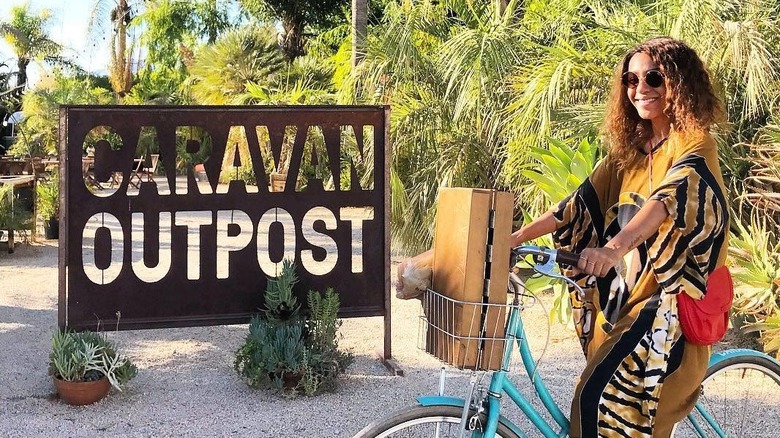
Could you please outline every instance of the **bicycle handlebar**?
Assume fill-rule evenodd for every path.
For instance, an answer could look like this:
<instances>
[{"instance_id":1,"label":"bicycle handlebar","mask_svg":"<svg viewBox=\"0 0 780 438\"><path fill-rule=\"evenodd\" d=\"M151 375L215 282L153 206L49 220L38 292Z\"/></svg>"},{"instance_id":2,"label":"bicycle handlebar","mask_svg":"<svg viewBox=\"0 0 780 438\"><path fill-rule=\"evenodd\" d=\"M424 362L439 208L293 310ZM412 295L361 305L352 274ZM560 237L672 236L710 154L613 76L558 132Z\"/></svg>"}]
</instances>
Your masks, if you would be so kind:
<instances>
[{"instance_id":1,"label":"bicycle handlebar","mask_svg":"<svg viewBox=\"0 0 780 438\"><path fill-rule=\"evenodd\" d=\"M529 255L533 256L534 260L533 270L541 274L567 282L582 296L584 296L582 288L573 280L557 272L555 264L563 264L576 267L580 259L581 255L572 252L544 247L527 245L522 245L511 249L511 251L514 256L524 257ZM513 291L517 293L520 287L525 287L520 279L510 269L510 281Z\"/></svg>"},{"instance_id":2,"label":"bicycle handlebar","mask_svg":"<svg viewBox=\"0 0 780 438\"><path fill-rule=\"evenodd\" d=\"M557 250L557 254L556 261L560 264L564 264L568 265L572 267L576 267L580 259L581 255L575 253L563 250Z\"/></svg>"},{"instance_id":3,"label":"bicycle handlebar","mask_svg":"<svg viewBox=\"0 0 780 438\"><path fill-rule=\"evenodd\" d=\"M544 264L549 262L567 265L572 267L576 267L580 259L580 254L578 254L563 250L558 250L550 248L530 245L522 245L512 249L513 254L522 257L528 255L533 256L535 262L539 264Z\"/></svg>"}]
</instances>

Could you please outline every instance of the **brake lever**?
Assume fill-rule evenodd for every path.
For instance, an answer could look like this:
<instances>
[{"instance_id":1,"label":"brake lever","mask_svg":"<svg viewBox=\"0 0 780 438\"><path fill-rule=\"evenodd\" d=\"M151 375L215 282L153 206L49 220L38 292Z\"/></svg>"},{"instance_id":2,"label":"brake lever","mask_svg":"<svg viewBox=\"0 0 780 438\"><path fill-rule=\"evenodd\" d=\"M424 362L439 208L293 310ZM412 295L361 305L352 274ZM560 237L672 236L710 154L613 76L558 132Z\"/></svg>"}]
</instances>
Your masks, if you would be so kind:
<instances>
[{"instance_id":1,"label":"brake lever","mask_svg":"<svg viewBox=\"0 0 780 438\"><path fill-rule=\"evenodd\" d=\"M572 279L562 274L555 272L556 268L558 267L557 258L557 251L553 249L544 248L546 259L542 264L538 263L534 264L533 269L537 272L546 276L564 281L572 286L577 292L581 299L585 297L583 289ZM534 257L536 261L538 257Z\"/></svg>"}]
</instances>

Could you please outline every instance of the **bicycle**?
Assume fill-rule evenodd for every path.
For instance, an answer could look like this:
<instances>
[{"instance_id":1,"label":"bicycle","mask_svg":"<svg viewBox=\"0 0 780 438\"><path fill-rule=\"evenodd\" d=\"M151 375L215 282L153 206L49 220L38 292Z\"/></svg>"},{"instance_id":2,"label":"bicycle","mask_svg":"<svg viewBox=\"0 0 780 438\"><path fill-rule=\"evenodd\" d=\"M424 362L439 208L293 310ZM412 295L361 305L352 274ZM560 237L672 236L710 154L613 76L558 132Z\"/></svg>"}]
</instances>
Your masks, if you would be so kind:
<instances>
[{"instance_id":1,"label":"bicycle","mask_svg":"<svg viewBox=\"0 0 780 438\"><path fill-rule=\"evenodd\" d=\"M481 355L475 360L471 356L469 365L474 364L466 399L443 395L446 370L441 370L439 394L418 396L416 404L366 426L352 438L417 437L486 437L518 438L529 436L515 424L501 415L501 400L507 396L543 437L564 437L568 435L569 420L555 402L537 370L524 330L521 315L526 294L524 282L515 273L510 273L511 303L505 305L456 301L428 289L423 300L423 308L430 313L422 316L427 327L426 337L432 339L431 331L440 331L462 345L479 343ZM767 419L777 418L780 411L780 362L761 352L745 349L732 349L714 353L711 357L698 402L692 413L675 428L673 437L722 437L743 438L765 436ZM432 310L448 308L461 305L461 314L466 313L463 306L485 307L508 310L503 333L486 333L483 317L479 333L459 336L452 333L452 321L444 322ZM521 246L513 249L513 253L523 259L532 255L534 272L568 282L582 293L581 289L570 279L555 272L555 264L577 265L578 255L537 246ZM546 420L542 415L507 377L515 343L527 377L531 380L535 394L553 421ZM486 342L502 346L503 352L500 368L492 372L487 389L479 383L480 364L484 363Z\"/></svg>"}]
</instances>

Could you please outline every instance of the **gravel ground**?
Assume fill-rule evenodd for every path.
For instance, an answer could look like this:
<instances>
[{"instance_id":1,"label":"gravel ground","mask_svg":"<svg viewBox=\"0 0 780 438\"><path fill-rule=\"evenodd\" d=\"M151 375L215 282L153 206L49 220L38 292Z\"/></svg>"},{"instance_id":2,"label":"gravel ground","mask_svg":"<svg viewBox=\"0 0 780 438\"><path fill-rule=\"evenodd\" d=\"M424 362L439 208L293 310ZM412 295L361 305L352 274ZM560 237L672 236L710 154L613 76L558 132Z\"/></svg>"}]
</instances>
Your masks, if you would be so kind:
<instances>
[{"instance_id":1,"label":"gravel ground","mask_svg":"<svg viewBox=\"0 0 780 438\"><path fill-rule=\"evenodd\" d=\"M43 242L29 246L19 245L15 254L0 253L0 381L0 437L84 437L107 436L138 437L212 437L235 436L284 437L350 437L368 423L412 403L416 395L436 392L441 363L418 348L419 300L403 301L392 299L392 351L405 376L392 376L374 356L382 341L382 318L360 318L344 320L341 346L351 351L355 358L335 393L290 399L262 390L253 390L243 383L232 368L234 354L246 335L247 325L114 332L109 335L138 366L140 372L124 392L113 391L106 399L88 407L71 407L57 400L47 366L51 335L57 326L57 242ZM542 352L550 328L550 341L540 368L559 404L567 411L574 381L584 362L572 331L558 324L549 325L541 305L535 305L524 313L525 322L536 357ZM453 370L445 392L459 396L467 385L468 373ZM505 414L522 425L523 421L517 410ZM528 389L531 385L515 377L520 387ZM549 307L551 298L545 296L541 302Z\"/></svg>"}]
</instances>

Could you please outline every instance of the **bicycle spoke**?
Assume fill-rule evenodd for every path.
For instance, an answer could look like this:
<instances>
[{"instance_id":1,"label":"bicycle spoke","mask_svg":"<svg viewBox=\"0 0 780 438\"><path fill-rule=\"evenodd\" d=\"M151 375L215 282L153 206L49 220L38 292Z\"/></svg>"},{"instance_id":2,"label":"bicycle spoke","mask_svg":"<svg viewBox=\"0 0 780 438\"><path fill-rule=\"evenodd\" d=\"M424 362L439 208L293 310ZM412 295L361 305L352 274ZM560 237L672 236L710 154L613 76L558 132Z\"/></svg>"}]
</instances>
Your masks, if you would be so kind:
<instances>
[{"instance_id":1,"label":"bicycle spoke","mask_svg":"<svg viewBox=\"0 0 780 438\"><path fill-rule=\"evenodd\" d=\"M705 437L714 437L723 436L735 438L773 435L775 426L769 419L780 418L780 384L777 380L778 376L773 371L756 364L747 363L734 365L715 373L705 381L699 401L699 405L718 424L715 426L699 413L693 413L694 420L701 427ZM683 421L677 431L674 437L700 437L691 422ZM717 427L721 429L722 435L718 431Z\"/></svg>"}]
</instances>

